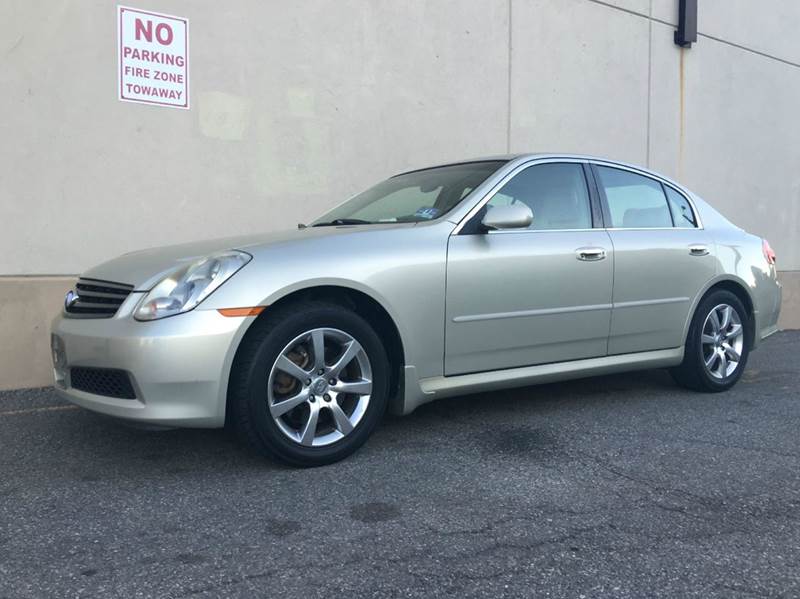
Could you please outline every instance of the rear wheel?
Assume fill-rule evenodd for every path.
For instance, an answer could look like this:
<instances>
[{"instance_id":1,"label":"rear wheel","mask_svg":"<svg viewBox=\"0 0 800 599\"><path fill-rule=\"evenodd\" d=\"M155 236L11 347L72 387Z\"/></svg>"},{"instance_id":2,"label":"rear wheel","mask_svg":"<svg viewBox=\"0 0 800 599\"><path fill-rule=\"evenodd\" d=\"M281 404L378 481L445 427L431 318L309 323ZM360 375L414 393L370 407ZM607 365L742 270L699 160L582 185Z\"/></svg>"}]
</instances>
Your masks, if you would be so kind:
<instances>
[{"instance_id":1,"label":"rear wheel","mask_svg":"<svg viewBox=\"0 0 800 599\"><path fill-rule=\"evenodd\" d=\"M277 309L264 320L254 324L238 354L231 385L231 407L234 411L235 424L240 436L258 451L293 465L316 466L343 459L363 444L379 422L386 408L388 397L388 360L380 340L369 324L356 314L340 306L317 302L308 302Z\"/></svg>"},{"instance_id":2,"label":"rear wheel","mask_svg":"<svg viewBox=\"0 0 800 599\"><path fill-rule=\"evenodd\" d=\"M749 354L752 324L745 308L737 296L727 290L715 290L701 301L694 315L687 337L683 362L671 371L673 378L681 385L696 390L710 392L724 391L732 387L740 378L746 365Z\"/></svg>"}]
</instances>

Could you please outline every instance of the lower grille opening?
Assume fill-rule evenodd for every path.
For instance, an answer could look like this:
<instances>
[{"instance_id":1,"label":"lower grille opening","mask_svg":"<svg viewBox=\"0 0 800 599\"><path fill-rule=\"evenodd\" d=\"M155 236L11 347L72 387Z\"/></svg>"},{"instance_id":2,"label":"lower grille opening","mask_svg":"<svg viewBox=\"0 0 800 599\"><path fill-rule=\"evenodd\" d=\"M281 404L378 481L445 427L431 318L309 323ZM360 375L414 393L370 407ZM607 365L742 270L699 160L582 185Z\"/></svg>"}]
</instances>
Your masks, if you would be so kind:
<instances>
[{"instance_id":1,"label":"lower grille opening","mask_svg":"<svg viewBox=\"0 0 800 599\"><path fill-rule=\"evenodd\" d=\"M127 372L116 369L81 367L72 367L70 371L70 386L75 389L97 395L122 399L135 399L136 395L129 376Z\"/></svg>"}]
</instances>

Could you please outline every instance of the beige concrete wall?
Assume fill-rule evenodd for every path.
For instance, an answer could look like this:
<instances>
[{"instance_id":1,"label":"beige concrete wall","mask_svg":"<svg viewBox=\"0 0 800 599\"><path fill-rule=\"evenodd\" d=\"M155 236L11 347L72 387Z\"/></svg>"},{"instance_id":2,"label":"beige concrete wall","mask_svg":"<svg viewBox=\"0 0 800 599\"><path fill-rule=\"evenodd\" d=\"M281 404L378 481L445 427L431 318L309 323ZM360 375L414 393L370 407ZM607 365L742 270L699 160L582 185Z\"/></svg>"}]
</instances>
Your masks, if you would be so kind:
<instances>
[{"instance_id":1,"label":"beige concrete wall","mask_svg":"<svg viewBox=\"0 0 800 599\"><path fill-rule=\"evenodd\" d=\"M102 0L6 0L0 4L0 340L0 388L49 382L46 326L59 306L67 279L33 275L73 275L102 260L140 247L290 227L375 181L402 169L460 158L512 151L569 151L598 154L647 165L684 181L737 223L769 239L778 254L786 291L781 325L800 327L800 119L794 117L800 100L800 50L794 32L800 22L800 3L793 0L704 0L700 4L700 39L693 49L680 51L672 42L678 0L350 0L268 1L156 0L126 4L190 18L191 111L118 102L116 92L116 5Z\"/></svg>"},{"instance_id":2,"label":"beige concrete wall","mask_svg":"<svg viewBox=\"0 0 800 599\"><path fill-rule=\"evenodd\" d=\"M600 155L641 164L646 163L647 131L649 21L645 18L589 1L530 0L514 2L512 10L512 51L510 105L510 148L512 152L557 151Z\"/></svg>"},{"instance_id":3,"label":"beige concrete wall","mask_svg":"<svg viewBox=\"0 0 800 599\"><path fill-rule=\"evenodd\" d=\"M778 274L783 287L783 296L782 309L778 325L782 329L800 329L800 271L795 271L791 272L782 272Z\"/></svg>"},{"instance_id":4,"label":"beige concrete wall","mask_svg":"<svg viewBox=\"0 0 800 599\"><path fill-rule=\"evenodd\" d=\"M781 269L800 270L800 168L800 143L800 120L794 116L800 99L800 67L771 59L723 42L702 38L693 50L680 50L670 44L674 28L654 22L651 65L650 166L679 180L705 198L733 222L753 233L767 238L777 253Z\"/></svg>"},{"instance_id":5,"label":"beige concrete wall","mask_svg":"<svg viewBox=\"0 0 800 599\"><path fill-rule=\"evenodd\" d=\"M61 309L64 295L75 280L70 277L0 277L0 389L41 386L52 384L53 378L50 356L50 321Z\"/></svg>"},{"instance_id":6,"label":"beige concrete wall","mask_svg":"<svg viewBox=\"0 0 800 599\"><path fill-rule=\"evenodd\" d=\"M105 0L5 0L0 3L0 55L4 57L0 77L0 201L4 215L0 231L0 274L79 273L97 261L142 247L283 228L307 220L359 190L399 170L507 149L508 47L508 0L400 2L392 0L313 0L308 2L184 0L152 0L127 4L185 17L190 20L190 111L117 101L116 4Z\"/></svg>"}]
</instances>

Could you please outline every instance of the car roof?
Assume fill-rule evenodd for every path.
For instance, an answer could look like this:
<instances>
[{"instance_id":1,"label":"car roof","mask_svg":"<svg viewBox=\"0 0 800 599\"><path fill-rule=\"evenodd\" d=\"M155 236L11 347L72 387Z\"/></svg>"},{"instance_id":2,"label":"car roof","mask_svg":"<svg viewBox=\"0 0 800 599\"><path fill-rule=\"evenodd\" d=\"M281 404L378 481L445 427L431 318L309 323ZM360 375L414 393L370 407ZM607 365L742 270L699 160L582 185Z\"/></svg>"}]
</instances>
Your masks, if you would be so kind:
<instances>
[{"instance_id":1,"label":"car roof","mask_svg":"<svg viewBox=\"0 0 800 599\"><path fill-rule=\"evenodd\" d=\"M687 193L692 193L678 182L658 172L637 164L591 155L564 153L538 152L536 153L521 153L486 156L454 161L440 164L432 165L398 173L392 176L397 176L428 169L465 164L483 162L504 162L509 163L513 162L520 163L534 159L557 159L582 160L619 166L631 169L660 179Z\"/></svg>"},{"instance_id":2,"label":"car roof","mask_svg":"<svg viewBox=\"0 0 800 599\"><path fill-rule=\"evenodd\" d=\"M627 167L646 172L653 172L645 167L635 164L599 156L556 152L538 152L534 153L525 153L503 154L484 156L452 161L430 165L418 168L408 170L397 174L403 174L416 171L453 165L497 161L508 162L520 160L561 158L564 159L583 160L613 164ZM662 177L664 176L654 172L652 173Z\"/></svg>"},{"instance_id":3,"label":"car roof","mask_svg":"<svg viewBox=\"0 0 800 599\"><path fill-rule=\"evenodd\" d=\"M582 160L612 164L626 167L645 172L649 172L664 179L664 176L641 165L604 157L594 155L557 152L536 152L534 153L522 153L488 156L450 162L439 166L467 163L491 161L524 161L534 159L559 159Z\"/></svg>"}]
</instances>

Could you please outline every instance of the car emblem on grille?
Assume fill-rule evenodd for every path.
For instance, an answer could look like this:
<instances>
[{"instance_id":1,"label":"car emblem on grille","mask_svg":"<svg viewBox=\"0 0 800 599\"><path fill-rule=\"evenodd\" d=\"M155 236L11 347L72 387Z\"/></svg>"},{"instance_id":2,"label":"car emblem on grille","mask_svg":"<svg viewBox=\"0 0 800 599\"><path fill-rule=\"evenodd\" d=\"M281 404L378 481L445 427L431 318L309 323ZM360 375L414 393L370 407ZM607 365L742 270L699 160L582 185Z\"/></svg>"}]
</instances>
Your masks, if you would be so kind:
<instances>
[{"instance_id":1,"label":"car emblem on grille","mask_svg":"<svg viewBox=\"0 0 800 599\"><path fill-rule=\"evenodd\" d=\"M64 304L66 309L68 310L74 306L80 299L79 295L72 290L70 290L65 297Z\"/></svg>"}]
</instances>

